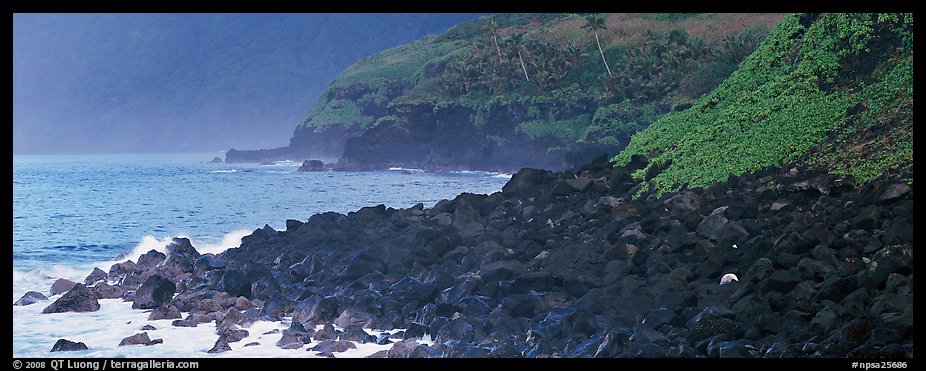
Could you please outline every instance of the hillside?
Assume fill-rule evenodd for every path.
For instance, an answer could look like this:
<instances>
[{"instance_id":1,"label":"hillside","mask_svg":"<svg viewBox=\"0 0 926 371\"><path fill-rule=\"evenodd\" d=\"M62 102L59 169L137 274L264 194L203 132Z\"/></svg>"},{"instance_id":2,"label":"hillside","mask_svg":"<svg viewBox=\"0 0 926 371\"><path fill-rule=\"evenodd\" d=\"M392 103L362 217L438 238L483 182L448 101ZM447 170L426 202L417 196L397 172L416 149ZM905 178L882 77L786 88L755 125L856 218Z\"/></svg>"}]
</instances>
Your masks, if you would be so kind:
<instances>
[{"instance_id":1,"label":"hillside","mask_svg":"<svg viewBox=\"0 0 926 371\"><path fill-rule=\"evenodd\" d=\"M285 145L308 106L323 94L325 85L357 59L421 37L446 31L450 26L477 15L465 14L39 14L13 14L13 153L160 152L204 152L235 148L259 148Z\"/></svg>"},{"instance_id":2,"label":"hillside","mask_svg":"<svg viewBox=\"0 0 926 371\"><path fill-rule=\"evenodd\" d=\"M650 183L662 192L679 190L684 187L702 187L727 179L729 174L738 175L755 171L765 167L786 165L817 168L863 183L881 177L897 177L913 184L913 19L911 14L804 14L788 16L743 63L740 68L715 90L695 101L690 109L667 115L634 136L627 148L613 159L618 164L626 164L634 154L650 158L649 167L636 171L635 176Z\"/></svg>"},{"instance_id":3,"label":"hillside","mask_svg":"<svg viewBox=\"0 0 926 371\"><path fill-rule=\"evenodd\" d=\"M264 157L338 157L341 169L377 168L389 166L515 170L524 166L559 169L577 165L601 153L615 154L627 144L631 135L669 112L683 109L721 83L784 16L779 14L501 14L463 22L439 36L431 36L361 59L338 76L297 127L289 147L257 153L232 153L229 158L258 160Z\"/></svg>"}]
</instances>

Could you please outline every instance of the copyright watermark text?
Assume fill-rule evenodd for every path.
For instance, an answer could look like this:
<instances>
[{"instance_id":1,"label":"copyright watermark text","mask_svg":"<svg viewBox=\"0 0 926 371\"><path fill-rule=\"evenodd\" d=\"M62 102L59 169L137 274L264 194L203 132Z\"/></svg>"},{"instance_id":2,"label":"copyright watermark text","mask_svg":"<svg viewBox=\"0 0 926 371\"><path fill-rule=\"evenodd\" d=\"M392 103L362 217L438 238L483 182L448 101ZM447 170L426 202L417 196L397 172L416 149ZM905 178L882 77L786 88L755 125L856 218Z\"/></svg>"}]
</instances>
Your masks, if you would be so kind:
<instances>
[{"instance_id":1,"label":"copyright watermark text","mask_svg":"<svg viewBox=\"0 0 926 371\"><path fill-rule=\"evenodd\" d=\"M891 361L885 361L883 362L852 362L850 366L854 369L870 370L871 369L907 369L907 362L903 361L889 362Z\"/></svg>"},{"instance_id":2,"label":"copyright watermark text","mask_svg":"<svg viewBox=\"0 0 926 371\"><path fill-rule=\"evenodd\" d=\"M96 371L117 370L134 370L141 371L151 369L199 369L199 362L193 361L147 360L120 360L114 359L92 360L66 359L49 359L47 360L13 360L12 367L15 370L38 369L49 369L57 371L70 370L92 370Z\"/></svg>"}]
</instances>

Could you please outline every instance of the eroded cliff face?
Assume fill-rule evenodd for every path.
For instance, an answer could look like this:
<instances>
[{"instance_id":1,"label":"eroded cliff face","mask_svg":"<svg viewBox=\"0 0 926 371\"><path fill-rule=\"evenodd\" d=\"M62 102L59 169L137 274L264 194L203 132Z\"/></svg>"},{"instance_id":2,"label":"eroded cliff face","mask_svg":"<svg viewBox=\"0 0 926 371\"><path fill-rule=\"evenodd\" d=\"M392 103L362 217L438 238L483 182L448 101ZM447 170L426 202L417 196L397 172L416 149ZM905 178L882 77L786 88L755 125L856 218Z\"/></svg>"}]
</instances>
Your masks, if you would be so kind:
<instances>
[{"instance_id":1,"label":"eroded cliff face","mask_svg":"<svg viewBox=\"0 0 926 371\"><path fill-rule=\"evenodd\" d=\"M381 169L392 167L419 168L433 170L473 170L514 172L524 167L531 167L558 170L574 168L602 154L615 155L623 146L593 143L567 146L553 136L533 138L519 130L519 125L529 119L529 105L515 103L494 106L478 119L484 124L476 125L472 122L479 113L475 108L459 104L437 107L431 103L412 103L387 105L387 101L379 102L368 101L358 105L359 113L367 117L379 117L374 124L344 121L319 128L301 126L296 129L289 146L272 149L252 150L229 150L225 162L265 162L269 161L319 159L327 163L337 162L335 169L345 171ZM337 90L335 99L361 102L368 89Z\"/></svg>"},{"instance_id":2,"label":"eroded cliff face","mask_svg":"<svg viewBox=\"0 0 926 371\"><path fill-rule=\"evenodd\" d=\"M269 149L249 150L242 150L230 149L226 154L225 163L253 163L279 161L302 161L308 159L317 159L329 163L336 162L344 150L345 142L350 138L361 135L360 131L331 126L321 131L301 127L297 128L288 146Z\"/></svg>"},{"instance_id":3,"label":"eroded cliff face","mask_svg":"<svg viewBox=\"0 0 926 371\"><path fill-rule=\"evenodd\" d=\"M514 105L492 110L485 119L485 125L473 126L472 119L476 113L472 108L458 105L436 109L432 104L413 105L403 105L390 110L387 116L361 135L346 140L343 154L337 168L344 170L385 168L394 166L416 168L454 170L516 171L523 167L530 167L559 170L572 168L598 155L617 152L621 148L614 146L590 145L567 149L557 147L557 141L551 138L532 138L516 129L526 118L527 107Z\"/></svg>"}]
</instances>

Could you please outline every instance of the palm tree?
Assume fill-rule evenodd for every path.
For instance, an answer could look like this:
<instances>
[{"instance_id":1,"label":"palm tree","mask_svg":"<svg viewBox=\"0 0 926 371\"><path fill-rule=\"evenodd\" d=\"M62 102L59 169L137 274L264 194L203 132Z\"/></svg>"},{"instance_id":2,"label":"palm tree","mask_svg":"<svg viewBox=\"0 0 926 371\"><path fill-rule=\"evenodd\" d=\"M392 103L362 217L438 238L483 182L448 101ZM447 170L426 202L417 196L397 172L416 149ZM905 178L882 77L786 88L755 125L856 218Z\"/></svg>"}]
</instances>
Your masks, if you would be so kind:
<instances>
[{"instance_id":1,"label":"palm tree","mask_svg":"<svg viewBox=\"0 0 926 371\"><path fill-rule=\"evenodd\" d=\"M498 29L498 25L494 19L489 21L489 23L484 28L491 33L495 47L496 48L499 61L502 61L502 57L497 39L498 34L497 33Z\"/></svg>"},{"instance_id":2,"label":"palm tree","mask_svg":"<svg viewBox=\"0 0 926 371\"><path fill-rule=\"evenodd\" d=\"M604 56L600 42L599 38L598 31L603 31L607 29L604 17L585 16L586 24L582 27L588 30L594 32L596 41L598 48L599 52L607 70L609 76L613 75Z\"/></svg>"},{"instance_id":3,"label":"palm tree","mask_svg":"<svg viewBox=\"0 0 926 371\"><path fill-rule=\"evenodd\" d=\"M520 44L523 38L523 34L519 33L511 36L510 40L514 45L517 52L522 70L525 76L525 79L529 82L530 80L520 51L521 47Z\"/></svg>"}]
</instances>

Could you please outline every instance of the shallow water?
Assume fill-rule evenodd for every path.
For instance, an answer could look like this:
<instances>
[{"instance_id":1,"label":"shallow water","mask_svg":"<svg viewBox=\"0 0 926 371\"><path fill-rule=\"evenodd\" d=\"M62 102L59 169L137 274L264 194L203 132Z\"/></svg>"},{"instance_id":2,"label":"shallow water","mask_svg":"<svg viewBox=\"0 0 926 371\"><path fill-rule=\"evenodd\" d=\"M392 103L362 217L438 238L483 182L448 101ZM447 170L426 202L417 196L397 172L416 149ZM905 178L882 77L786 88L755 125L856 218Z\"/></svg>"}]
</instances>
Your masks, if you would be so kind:
<instances>
[{"instance_id":1,"label":"shallow water","mask_svg":"<svg viewBox=\"0 0 926 371\"><path fill-rule=\"evenodd\" d=\"M147 321L148 311L134 310L131 302L124 302L120 299L100 299L101 310L88 313L62 313L41 315L41 310L59 296L51 297L49 301L22 307L14 306L14 336L20 344L34 344L17 348L14 341L14 357L127 357L134 358L157 357L181 358L190 357L237 357L260 358L318 357L315 351L310 351L318 342L314 342L299 349L282 349L275 346L281 333L265 334L273 330L282 331L288 327L288 318L281 322L259 321L245 328L250 335L239 342L229 343L233 351L213 354L207 353L218 339L214 323L201 324L193 328L171 326L172 319ZM339 358L362 358L381 350L388 350L393 345L361 344L355 344L358 348L335 354ZM90 349L83 351L50 353L51 346L60 338L83 342ZM146 331L151 339L163 339L163 343L150 346L139 345L127 346L117 346L123 338ZM425 344L434 344L428 336L418 342ZM157 330L140 330L144 325L153 325ZM380 335L379 331L366 329L369 334ZM16 328L29 330L19 334L15 333ZM254 341L261 344L252 346L244 346ZM394 333L400 330L393 330L388 333Z\"/></svg>"}]
</instances>

